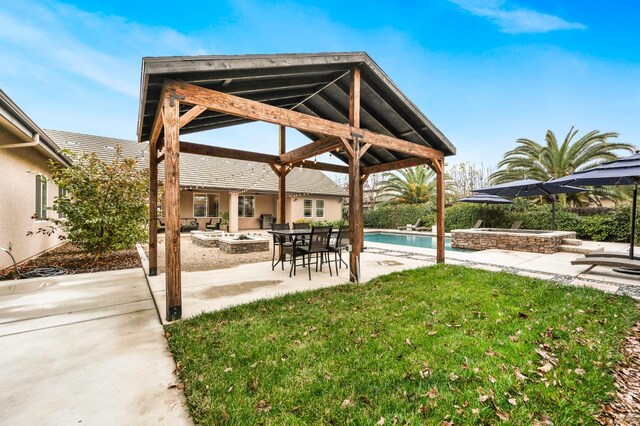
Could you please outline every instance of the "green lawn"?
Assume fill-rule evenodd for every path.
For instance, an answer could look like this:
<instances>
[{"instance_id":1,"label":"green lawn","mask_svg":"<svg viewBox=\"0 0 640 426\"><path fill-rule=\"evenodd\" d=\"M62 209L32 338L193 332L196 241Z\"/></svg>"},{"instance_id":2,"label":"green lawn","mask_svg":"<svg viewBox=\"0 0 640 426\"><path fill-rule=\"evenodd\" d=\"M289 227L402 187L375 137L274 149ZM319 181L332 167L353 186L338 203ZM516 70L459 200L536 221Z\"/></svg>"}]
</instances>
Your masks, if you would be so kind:
<instances>
[{"instance_id":1,"label":"green lawn","mask_svg":"<svg viewBox=\"0 0 640 426\"><path fill-rule=\"evenodd\" d=\"M563 287L545 281L454 266L437 266L388 275L363 285L349 285L291 295L206 314L167 327L169 343L183 381L190 411L198 424L385 424L466 424L507 422L526 425L551 419L555 425L591 424L602 403L608 399L615 387L610 371L619 357L619 347L623 334L640 316L633 300L588 289Z\"/></svg>"}]
</instances>

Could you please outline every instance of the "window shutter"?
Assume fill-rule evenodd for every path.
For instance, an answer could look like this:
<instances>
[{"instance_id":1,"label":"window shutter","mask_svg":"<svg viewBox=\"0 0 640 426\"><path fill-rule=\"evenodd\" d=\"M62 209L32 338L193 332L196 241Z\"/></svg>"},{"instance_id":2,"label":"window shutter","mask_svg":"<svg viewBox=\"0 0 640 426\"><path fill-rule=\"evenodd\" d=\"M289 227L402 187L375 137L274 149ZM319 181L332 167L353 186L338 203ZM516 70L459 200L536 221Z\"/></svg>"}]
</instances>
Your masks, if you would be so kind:
<instances>
[{"instance_id":1,"label":"window shutter","mask_svg":"<svg viewBox=\"0 0 640 426\"><path fill-rule=\"evenodd\" d=\"M41 213L42 193L42 188L41 181L42 177L40 175L36 175L36 192L35 213L36 219L40 219L41 217Z\"/></svg>"}]
</instances>

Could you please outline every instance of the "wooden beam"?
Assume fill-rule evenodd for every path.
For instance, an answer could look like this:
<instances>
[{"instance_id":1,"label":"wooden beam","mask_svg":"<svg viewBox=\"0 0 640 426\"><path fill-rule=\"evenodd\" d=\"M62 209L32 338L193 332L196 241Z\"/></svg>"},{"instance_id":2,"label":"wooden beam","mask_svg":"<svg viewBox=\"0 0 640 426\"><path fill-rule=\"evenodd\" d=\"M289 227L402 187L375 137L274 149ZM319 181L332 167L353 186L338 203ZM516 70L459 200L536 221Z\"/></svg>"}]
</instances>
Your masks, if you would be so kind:
<instances>
[{"instance_id":1,"label":"wooden beam","mask_svg":"<svg viewBox=\"0 0 640 426\"><path fill-rule=\"evenodd\" d=\"M340 138L341 142L342 142L342 146L345 150L350 158L353 158L355 155L355 153L351 144L351 141L345 138Z\"/></svg>"},{"instance_id":2,"label":"wooden beam","mask_svg":"<svg viewBox=\"0 0 640 426\"><path fill-rule=\"evenodd\" d=\"M184 127L187 124L192 120L207 110L207 108L200 105L196 105L180 117L180 121L179 124L180 128Z\"/></svg>"},{"instance_id":3,"label":"wooden beam","mask_svg":"<svg viewBox=\"0 0 640 426\"><path fill-rule=\"evenodd\" d=\"M280 167L278 190L278 223L283 224L286 222L286 177L287 173L286 169L286 165L282 164ZM279 147L280 159L286 152L286 126L280 126L279 131Z\"/></svg>"},{"instance_id":4,"label":"wooden beam","mask_svg":"<svg viewBox=\"0 0 640 426\"><path fill-rule=\"evenodd\" d=\"M150 134L150 138L149 142L155 144L157 149L160 149L161 144L157 143L160 133L162 130L164 125L163 110L162 100L166 98L166 90L163 88L158 106Z\"/></svg>"},{"instance_id":5,"label":"wooden beam","mask_svg":"<svg viewBox=\"0 0 640 426\"><path fill-rule=\"evenodd\" d=\"M149 165L149 240L149 276L157 276L157 211L158 179L158 163L156 159L157 156L156 141L149 144L149 154L150 158Z\"/></svg>"},{"instance_id":6,"label":"wooden beam","mask_svg":"<svg viewBox=\"0 0 640 426\"><path fill-rule=\"evenodd\" d=\"M166 224L165 235L166 307L166 321L173 321L181 318L182 313L181 292L180 238L180 198L179 175L179 155L180 151L179 134L179 102L174 98L172 103L170 97L166 95L163 106L165 153L165 200L164 207Z\"/></svg>"},{"instance_id":7,"label":"wooden beam","mask_svg":"<svg viewBox=\"0 0 640 426\"><path fill-rule=\"evenodd\" d=\"M288 152L281 153L279 157L282 164L293 163L319 155L330 151L342 145L339 138L331 137L324 137L308 144Z\"/></svg>"},{"instance_id":8,"label":"wooden beam","mask_svg":"<svg viewBox=\"0 0 640 426\"><path fill-rule=\"evenodd\" d=\"M161 153L161 155L157 157L156 163L159 164L163 162L165 158L164 152L162 155Z\"/></svg>"},{"instance_id":9,"label":"wooden beam","mask_svg":"<svg viewBox=\"0 0 640 426\"><path fill-rule=\"evenodd\" d=\"M167 80L166 88L174 91L177 95L185 97L181 102L194 105L201 105L209 109L247 119L267 122L294 128L299 130L317 134L353 139L353 132L361 135L360 142L369 143L375 146L416 156L439 159L444 157L442 152L425 146L370 131L345 124L339 123L302 113L273 106L228 94L182 82Z\"/></svg>"},{"instance_id":10,"label":"wooden beam","mask_svg":"<svg viewBox=\"0 0 640 426\"><path fill-rule=\"evenodd\" d=\"M366 167L363 168L363 173L367 173L369 174L385 172L395 170L403 169L408 167L412 167L420 165L428 164L430 165L431 161L420 157L415 157L387 163Z\"/></svg>"},{"instance_id":11,"label":"wooden beam","mask_svg":"<svg viewBox=\"0 0 640 426\"><path fill-rule=\"evenodd\" d=\"M348 166L345 166L328 163L321 162L309 161L304 162L300 161L300 162L292 164L292 167L300 167L308 169L318 170L330 172L348 174L349 170Z\"/></svg>"},{"instance_id":12,"label":"wooden beam","mask_svg":"<svg viewBox=\"0 0 640 426\"><path fill-rule=\"evenodd\" d=\"M350 252L350 281L358 282L360 279L360 256L363 246L363 183L361 178L360 159L360 138L352 141L341 140L349 153L349 216L350 238L351 251ZM351 70L350 79L349 112L349 124L358 129L360 125L360 69L356 66Z\"/></svg>"},{"instance_id":13,"label":"wooden beam","mask_svg":"<svg viewBox=\"0 0 640 426\"><path fill-rule=\"evenodd\" d=\"M270 167L278 177L281 175L281 171L280 166L272 163L268 163Z\"/></svg>"},{"instance_id":14,"label":"wooden beam","mask_svg":"<svg viewBox=\"0 0 640 426\"><path fill-rule=\"evenodd\" d=\"M185 153L224 158L265 163L279 163L279 157L276 155L272 155L240 150L225 148L214 146L185 142L180 142L180 150Z\"/></svg>"},{"instance_id":15,"label":"wooden beam","mask_svg":"<svg viewBox=\"0 0 640 426\"><path fill-rule=\"evenodd\" d=\"M436 187L437 191L436 202L437 215L436 222L436 228L437 243L436 247L437 253L437 263L445 263L445 181L444 160L436 160L434 163L435 168L439 170L436 173ZM436 166L435 166L436 162L440 163Z\"/></svg>"},{"instance_id":16,"label":"wooden beam","mask_svg":"<svg viewBox=\"0 0 640 426\"><path fill-rule=\"evenodd\" d=\"M352 67L350 74L349 99L349 124L354 127L359 128L360 124L361 105L360 98L361 74L359 66Z\"/></svg>"}]
</instances>

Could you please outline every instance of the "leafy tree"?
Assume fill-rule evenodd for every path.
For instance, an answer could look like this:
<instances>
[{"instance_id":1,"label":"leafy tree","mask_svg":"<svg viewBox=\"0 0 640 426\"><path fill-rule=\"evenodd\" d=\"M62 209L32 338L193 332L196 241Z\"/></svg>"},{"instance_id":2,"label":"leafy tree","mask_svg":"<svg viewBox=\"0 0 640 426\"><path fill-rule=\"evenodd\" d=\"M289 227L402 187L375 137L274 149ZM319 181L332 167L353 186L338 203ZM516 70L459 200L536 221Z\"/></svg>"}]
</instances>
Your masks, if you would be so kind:
<instances>
[{"instance_id":1,"label":"leafy tree","mask_svg":"<svg viewBox=\"0 0 640 426\"><path fill-rule=\"evenodd\" d=\"M107 252L129 248L146 238L146 226L148 222L148 206L147 202L148 182L145 171L140 169L135 159L123 157L119 146L115 158L109 163L102 162L94 153L66 154L71 157L72 163L71 167L64 167L51 162L53 180L61 190L61 196L55 200L52 208L63 219L52 219L53 223L64 231L70 241L95 254L94 261Z\"/></svg>"},{"instance_id":2,"label":"leafy tree","mask_svg":"<svg viewBox=\"0 0 640 426\"><path fill-rule=\"evenodd\" d=\"M568 175L575 172L591 168L605 161L611 161L617 158L616 151L621 150L633 151L633 145L626 143L611 141L619 136L614 132L601 133L597 130L590 131L575 141L578 130L572 127L561 144L552 130L547 130L544 145L529 139L521 138L516 141L518 146L505 154L503 159L498 165L499 170L491 175L491 182L495 184L522 179L535 179L543 181ZM614 199L620 196L619 192L602 188L597 191L599 195ZM584 199L584 195L575 195L574 200Z\"/></svg>"},{"instance_id":3,"label":"leafy tree","mask_svg":"<svg viewBox=\"0 0 640 426\"><path fill-rule=\"evenodd\" d=\"M390 197L388 202L395 203L405 203L412 204L428 202L435 197L436 191L436 173L424 166L419 166L400 170L395 172L385 173L379 187L380 189L379 196L386 196Z\"/></svg>"}]
</instances>

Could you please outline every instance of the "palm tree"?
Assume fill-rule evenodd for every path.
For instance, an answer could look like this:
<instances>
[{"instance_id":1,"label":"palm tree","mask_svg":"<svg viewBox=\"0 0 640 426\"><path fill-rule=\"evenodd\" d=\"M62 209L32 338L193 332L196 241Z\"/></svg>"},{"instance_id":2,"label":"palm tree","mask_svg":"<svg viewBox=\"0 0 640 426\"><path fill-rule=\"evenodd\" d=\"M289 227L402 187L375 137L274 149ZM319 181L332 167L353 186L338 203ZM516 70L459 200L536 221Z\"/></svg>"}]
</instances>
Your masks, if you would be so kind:
<instances>
[{"instance_id":1,"label":"palm tree","mask_svg":"<svg viewBox=\"0 0 640 426\"><path fill-rule=\"evenodd\" d=\"M612 142L611 139L617 138L618 134L614 132L601 133L595 129L574 141L578 131L572 127L561 144L552 130L547 131L544 145L529 139L521 138L516 141L519 146L505 154L503 159L498 165L499 170L492 174L490 178L492 183L496 184L521 179L535 179L543 181L565 176L575 172L591 168L605 161L611 161L618 158L615 151L622 150L631 151L635 148L630 144L619 142ZM615 192L607 191L607 196L615 197ZM575 198L579 199L580 195Z\"/></svg>"},{"instance_id":2,"label":"palm tree","mask_svg":"<svg viewBox=\"0 0 640 426\"><path fill-rule=\"evenodd\" d=\"M427 202L434 197L436 190L436 173L424 166L419 166L401 170L391 173L384 173L383 180L380 185L380 196L390 196L389 203L408 203L410 204Z\"/></svg>"}]
</instances>

